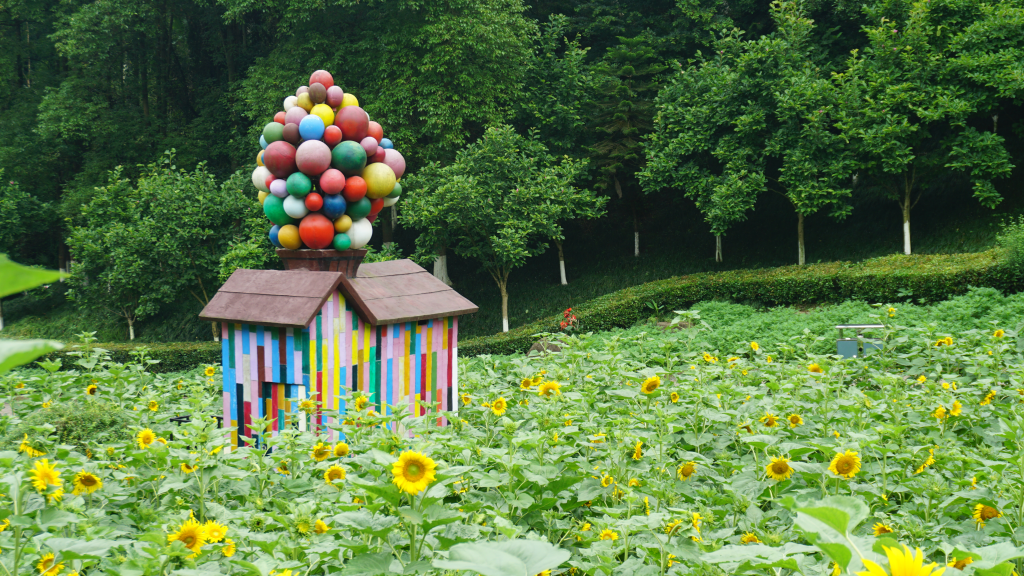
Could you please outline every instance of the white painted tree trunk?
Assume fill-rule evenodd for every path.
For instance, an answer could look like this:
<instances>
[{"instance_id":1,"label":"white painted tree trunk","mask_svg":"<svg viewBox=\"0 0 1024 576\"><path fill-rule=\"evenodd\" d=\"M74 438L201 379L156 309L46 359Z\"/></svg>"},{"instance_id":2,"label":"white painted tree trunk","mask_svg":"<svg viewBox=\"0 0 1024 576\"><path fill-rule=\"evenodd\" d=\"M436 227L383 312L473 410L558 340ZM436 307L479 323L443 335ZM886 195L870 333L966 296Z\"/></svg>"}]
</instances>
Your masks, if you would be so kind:
<instances>
[{"instance_id":1,"label":"white painted tree trunk","mask_svg":"<svg viewBox=\"0 0 1024 576\"><path fill-rule=\"evenodd\" d=\"M804 231L804 215L798 213L798 265L805 265L805 254Z\"/></svg>"},{"instance_id":2,"label":"white painted tree trunk","mask_svg":"<svg viewBox=\"0 0 1024 576\"><path fill-rule=\"evenodd\" d=\"M509 332L508 307L508 299L507 288L505 284L499 284L502 300L502 320L503 332Z\"/></svg>"},{"instance_id":3,"label":"white painted tree trunk","mask_svg":"<svg viewBox=\"0 0 1024 576\"><path fill-rule=\"evenodd\" d=\"M639 258L640 252L640 238L639 231L634 231L634 256Z\"/></svg>"},{"instance_id":4,"label":"white painted tree trunk","mask_svg":"<svg viewBox=\"0 0 1024 576\"><path fill-rule=\"evenodd\" d=\"M716 242L715 261L719 263L723 262L722 247L722 241L720 235L715 235Z\"/></svg>"},{"instance_id":5,"label":"white painted tree trunk","mask_svg":"<svg viewBox=\"0 0 1024 576\"><path fill-rule=\"evenodd\" d=\"M903 224L904 254L909 255L912 253L911 248L911 241L910 222L908 217Z\"/></svg>"},{"instance_id":6,"label":"white painted tree trunk","mask_svg":"<svg viewBox=\"0 0 1024 576\"><path fill-rule=\"evenodd\" d=\"M130 340L133 341L135 337L134 328L134 321L130 320L128 321L129 325Z\"/></svg>"},{"instance_id":7,"label":"white painted tree trunk","mask_svg":"<svg viewBox=\"0 0 1024 576\"><path fill-rule=\"evenodd\" d=\"M447 271L447 259L446 255L443 251L435 257L434 264L433 275L439 279L447 285L451 286L452 282Z\"/></svg>"},{"instance_id":8,"label":"white painted tree trunk","mask_svg":"<svg viewBox=\"0 0 1024 576\"><path fill-rule=\"evenodd\" d=\"M567 281L565 269L564 254L561 242L556 242L556 246L558 251L559 262L560 276L561 285L568 285Z\"/></svg>"},{"instance_id":9,"label":"white painted tree trunk","mask_svg":"<svg viewBox=\"0 0 1024 576\"><path fill-rule=\"evenodd\" d=\"M213 342L219 342L220 340L220 333L218 325L216 322L212 322L212 326Z\"/></svg>"}]
</instances>

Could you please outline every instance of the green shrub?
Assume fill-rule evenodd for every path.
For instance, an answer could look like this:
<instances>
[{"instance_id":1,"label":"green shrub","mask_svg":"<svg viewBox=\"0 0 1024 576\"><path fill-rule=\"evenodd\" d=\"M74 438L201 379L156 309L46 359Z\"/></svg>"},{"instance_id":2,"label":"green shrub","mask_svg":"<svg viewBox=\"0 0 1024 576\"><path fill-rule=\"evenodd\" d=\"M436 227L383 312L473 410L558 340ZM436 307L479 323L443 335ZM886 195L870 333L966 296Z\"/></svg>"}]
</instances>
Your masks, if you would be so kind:
<instances>
[{"instance_id":1,"label":"green shrub","mask_svg":"<svg viewBox=\"0 0 1024 576\"><path fill-rule=\"evenodd\" d=\"M997 243L1005 252L1004 258L1008 269L1018 279L1024 276L1024 216L1018 216L1017 219L1011 219L1004 223L1003 227L997 237Z\"/></svg>"},{"instance_id":2,"label":"green shrub","mask_svg":"<svg viewBox=\"0 0 1024 576\"><path fill-rule=\"evenodd\" d=\"M51 425L55 428L54 433L58 444L75 445L82 454L90 445L94 446L100 443L114 443L126 441L131 438L133 421L126 411L114 403L90 401L70 401L53 404L49 407L40 409L10 428L2 444L3 448L16 450L27 433L30 439L37 435L33 427Z\"/></svg>"},{"instance_id":3,"label":"green shrub","mask_svg":"<svg viewBox=\"0 0 1024 576\"><path fill-rule=\"evenodd\" d=\"M112 361L124 364L133 362L132 353L142 348L146 348L148 357L159 362L146 367L148 371L154 373L166 373L190 370L204 364L212 365L221 363L221 344L213 342L180 342L176 343L94 343L90 347L107 350ZM78 368L76 362L79 358L69 353L83 351L85 346L78 344L73 344L50 354L45 359L54 360L60 359L64 370Z\"/></svg>"}]
</instances>

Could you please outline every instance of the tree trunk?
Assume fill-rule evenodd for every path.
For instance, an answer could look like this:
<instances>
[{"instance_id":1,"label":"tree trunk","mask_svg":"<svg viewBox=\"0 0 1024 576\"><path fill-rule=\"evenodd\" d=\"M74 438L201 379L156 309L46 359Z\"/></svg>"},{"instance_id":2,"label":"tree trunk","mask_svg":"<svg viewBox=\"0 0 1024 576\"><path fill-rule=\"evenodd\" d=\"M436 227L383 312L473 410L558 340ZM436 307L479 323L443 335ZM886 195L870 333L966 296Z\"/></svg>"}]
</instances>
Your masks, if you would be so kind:
<instances>
[{"instance_id":1,"label":"tree trunk","mask_svg":"<svg viewBox=\"0 0 1024 576\"><path fill-rule=\"evenodd\" d=\"M127 320L129 325L129 329L130 341L133 341L135 337L134 326L134 319L130 317Z\"/></svg>"},{"instance_id":2,"label":"tree trunk","mask_svg":"<svg viewBox=\"0 0 1024 576\"><path fill-rule=\"evenodd\" d=\"M144 117L148 118L150 114L149 95L149 88L148 61L146 41L144 37L140 39L139 62L140 100Z\"/></svg>"},{"instance_id":3,"label":"tree trunk","mask_svg":"<svg viewBox=\"0 0 1024 576\"><path fill-rule=\"evenodd\" d=\"M211 322L212 332L214 342L220 342L220 332L218 329L218 324L215 322Z\"/></svg>"},{"instance_id":4,"label":"tree trunk","mask_svg":"<svg viewBox=\"0 0 1024 576\"><path fill-rule=\"evenodd\" d=\"M503 332L509 332L508 307L507 278L507 273L504 279L498 281L498 284L502 300L502 326Z\"/></svg>"},{"instance_id":5,"label":"tree trunk","mask_svg":"<svg viewBox=\"0 0 1024 576\"><path fill-rule=\"evenodd\" d=\"M383 244L393 243L393 218L389 216L385 216L381 220L382 234ZM389 210L393 215L394 206L393 206Z\"/></svg>"},{"instance_id":6,"label":"tree trunk","mask_svg":"<svg viewBox=\"0 0 1024 576\"><path fill-rule=\"evenodd\" d=\"M805 265L805 252L804 229L804 215L798 212L798 265Z\"/></svg>"},{"instance_id":7,"label":"tree trunk","mask_svg":"<svg viewBox=\"0 0 1024 576\"><path fill-rule=\"evenodd\" d=\"M558 251L559 262L560 276L561 285L568 285L566 275L563 248L562 243L558 241L555 241L556 246Z\"/></svg>"},{"instance_id":8,"label":"tree trunk","mask_svg":"<svg viewBox=\"0 0 1024 576\"><path fill-rule=\"evenodd\" d=\"M434 264L433 275L442 281L447 285L451 286L452 282L448 274L447 267L446 248L443 246L438 249Z\"/></svg>"},{"instance_id":9,"label":"tree trunk","mask_svg":"<svg viewBox=\"0 0 1024 576\"><path fill-rule=\"evenodd\" d=\"M906 187L905 195L905 199L902 206L903 234L904 254L909 255L912 253L911 248L910 216L911 206L911 191L910 187Z\"/></svg>"},{"instance_id":10,"label":"tree trunk","mask_svg":"<svg viewBox=\"0 0 1024 576\"><path fill-rule=\"evenodd\" d=\"M723 260L721 235L716 235L715 238L716 242L715 261L720 264Z\"/></svg>"},{"instance_id":11,"label":"tree trunk","mask_svg":"<svg viewBox=\"0 0 1024 576\"><path fill-rule=\"evenodd\" d=\"M26 83L27 87L31 87L31 67L32 63L31 46L30 22L26 22L26 46L27 66Z\"/></svg>"}]
</instances>

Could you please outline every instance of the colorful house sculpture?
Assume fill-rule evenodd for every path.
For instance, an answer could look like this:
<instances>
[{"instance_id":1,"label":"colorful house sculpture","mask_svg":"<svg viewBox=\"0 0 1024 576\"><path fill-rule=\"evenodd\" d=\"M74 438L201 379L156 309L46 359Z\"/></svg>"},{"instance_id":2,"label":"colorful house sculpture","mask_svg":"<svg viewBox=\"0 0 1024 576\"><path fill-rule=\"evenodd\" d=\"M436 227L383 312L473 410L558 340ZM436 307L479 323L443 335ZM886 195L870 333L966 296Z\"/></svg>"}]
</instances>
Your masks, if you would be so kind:
<instances>
[{"instance_id":1,"label":"colorful house sculpture","mask_svg":"<svg viewBox=\"0 0 1024 576\"><path fill-rule=\"evenodd\" d=\"M304 430L313 425L336 439L325 411L344 412L358 391L369 398L371 408L384 415L394 410L408 410L410 414L426 414L421 402L437 402L441 412L456 411L458 402L457 360L458 316L478 311L476 306L409 259L359 265L358 259L345 274L336 265L309 268L336 271L285 270L236 270L200 314L200 319L221 323L222 347L224 423L232 429L232 441L238 446L239 435L251 437L252 418L272 417L272 434L290 427ZM298 405L305 399L315 399L320 407L311 416L301 412ZM292 261L285 261L290 267L303 266Z\"/></svg>"}]
</instances>

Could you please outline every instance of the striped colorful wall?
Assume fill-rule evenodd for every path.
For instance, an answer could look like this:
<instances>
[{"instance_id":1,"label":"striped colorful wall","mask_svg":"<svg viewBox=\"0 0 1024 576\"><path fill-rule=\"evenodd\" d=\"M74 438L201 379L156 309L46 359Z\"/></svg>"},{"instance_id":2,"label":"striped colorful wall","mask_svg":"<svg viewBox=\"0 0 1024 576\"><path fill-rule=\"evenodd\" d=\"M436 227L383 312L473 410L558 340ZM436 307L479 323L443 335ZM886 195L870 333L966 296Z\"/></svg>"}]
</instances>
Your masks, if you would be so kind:
<instances>
[{"instance_id":1,"label":"striped colorful wall","mask_svg":"<svg viewBox=\"0 0 1024 576\"><path fill-rule=\"evenodd\" d=\"M309 416L298 410L301 401L315 396L325 409L343 413L357 390L369 396L374 411L390 414L394 409L422 415L427 411L419 402L440 402L438 424L448 423L444 412L458 412L457 349L458 318L450 317L374 327L364 322L346 302L342 294L335 292L308 327L302 330L222 322L223 407L225 426L231 426L233 443L238 445L238 435L251 436L250 425L253 418L273 417L272 433L291 427L304 431L316 427L335 440L338 432L325 427L332 423L322 411Z\"/></svg>"}]
</instances>

